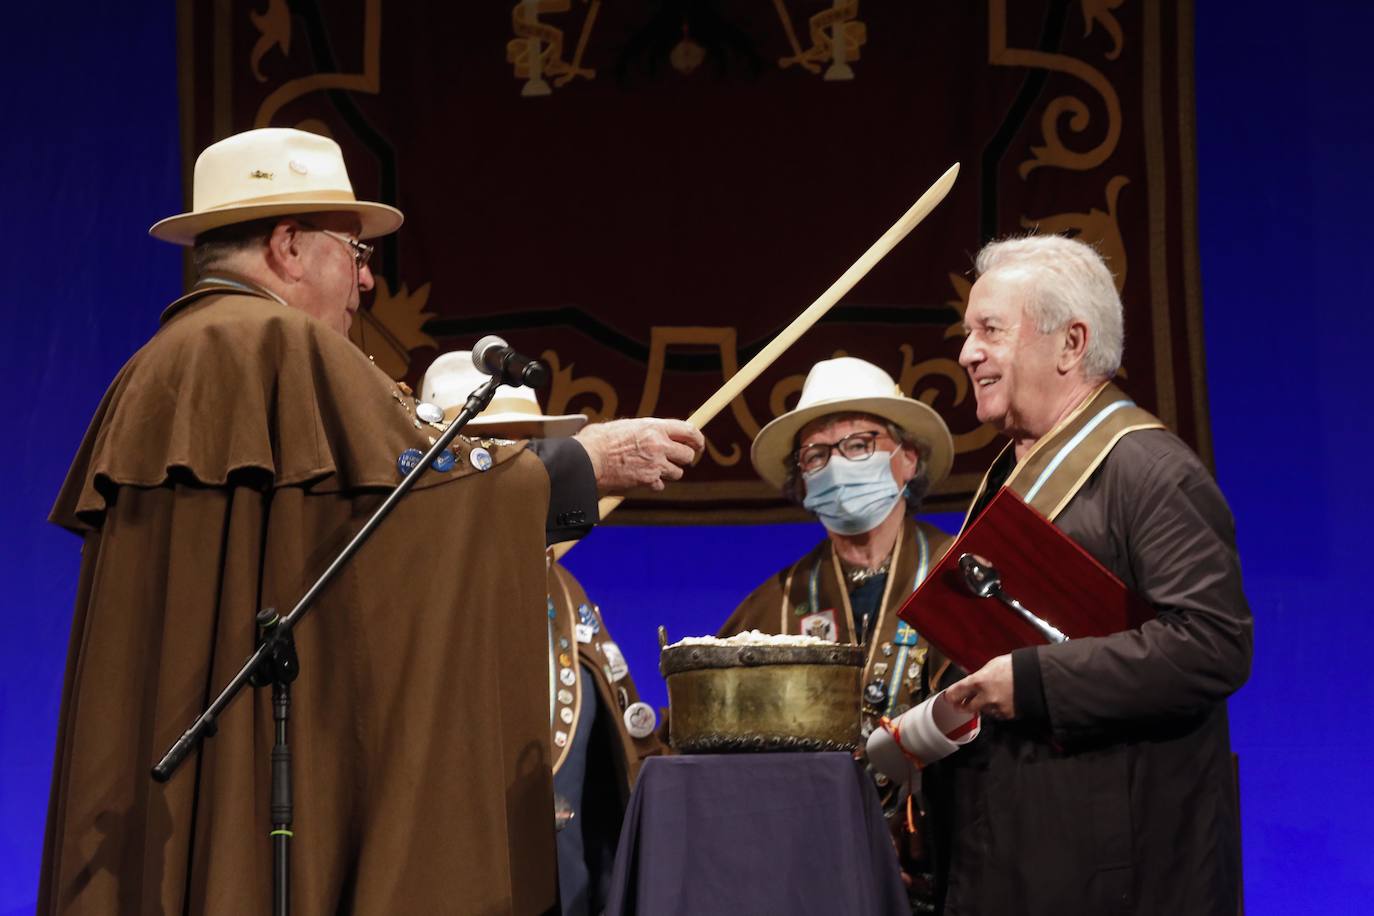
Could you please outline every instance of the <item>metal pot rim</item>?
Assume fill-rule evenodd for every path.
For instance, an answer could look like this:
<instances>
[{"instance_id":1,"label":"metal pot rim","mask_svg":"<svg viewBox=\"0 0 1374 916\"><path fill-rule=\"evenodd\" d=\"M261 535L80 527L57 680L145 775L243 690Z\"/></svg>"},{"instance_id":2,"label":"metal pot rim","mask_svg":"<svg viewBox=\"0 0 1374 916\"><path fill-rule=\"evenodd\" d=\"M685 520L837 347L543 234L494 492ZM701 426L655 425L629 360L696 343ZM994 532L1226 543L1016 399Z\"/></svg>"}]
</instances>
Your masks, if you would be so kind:
<instances>
[{"instance_id":1,"label":"metal pot rim","mask_svg":"<svg viewBox=\"0 0 1374 916\"><path fill-rule=\"evenodd\" d=\"M702 669L743 668L771 665L834 665L860 668L863 663L863 648L852 644L829 644L821 646L788 646L766 645L716 646L699 644L667 647L661 650L660 671L665 678L678 673Z\"/></svg>"}]
</instances>

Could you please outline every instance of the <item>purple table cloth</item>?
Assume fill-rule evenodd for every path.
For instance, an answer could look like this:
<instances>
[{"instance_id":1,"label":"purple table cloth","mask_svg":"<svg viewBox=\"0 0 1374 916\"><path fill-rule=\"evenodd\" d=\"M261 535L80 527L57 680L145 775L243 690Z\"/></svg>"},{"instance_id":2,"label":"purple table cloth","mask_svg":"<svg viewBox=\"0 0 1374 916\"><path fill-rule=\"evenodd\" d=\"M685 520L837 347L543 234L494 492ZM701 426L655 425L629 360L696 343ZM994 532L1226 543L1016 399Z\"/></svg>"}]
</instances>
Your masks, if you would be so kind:
<instances>
[{"instance_id":1,"label":"purple table cloth","mask_svg":"<svg viewBox=\"0 0 1374 916\"><path fill-rule=\"evenodd\" d=\"M860 767L845 753L773 753L656 757L646 760L626 812L606 912L607 916L674 916L682 914L873 916L877 914L910 915L894 848L873 786Z\"/></svg>"}]
</instances>

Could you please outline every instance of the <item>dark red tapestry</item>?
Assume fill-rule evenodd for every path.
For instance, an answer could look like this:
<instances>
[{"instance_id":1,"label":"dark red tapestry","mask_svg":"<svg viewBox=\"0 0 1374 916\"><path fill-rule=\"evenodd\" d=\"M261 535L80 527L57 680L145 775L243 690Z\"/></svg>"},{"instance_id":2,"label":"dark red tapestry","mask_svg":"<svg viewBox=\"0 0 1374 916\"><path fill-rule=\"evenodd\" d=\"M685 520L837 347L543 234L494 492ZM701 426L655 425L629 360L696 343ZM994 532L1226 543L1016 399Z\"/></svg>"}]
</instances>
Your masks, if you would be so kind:
<instances>
[{"instance_id":1,"label":"dark red tapestry","mask_svg":"<svg viewBox=\"0 0 1374 916\"><path fill-rule=\"evenodd\" d=\"M747 447L760 426L794 403L809 365L842 352L874 361L946 416L959 451L954 473L933 502L961 509L999 445L974 416L972 391L956 362L972 254L988 239L1037 227L1090 240L1109 258L1127 307L1127 352L1121 385L1209 458L1194 206L1191 2L955 0L920 4L873 0L514 0L463 3L369 0L218 0L179 5L187 183L195 152L224 135L255 126L294 126L327 134L342 144L358 196L396 204L407 224L378 248L377 289L353 332L358 343L394 376L416 382L435 355L494 332L550 362L555 380L542 396L549 412L583 411L594 417L688 414L827 287L955 160L962 174L946 201L818 325L706 428L710 452L682 483L628 501L615 520L712 523L800 517L752 473Z\"/></svg>"}]
</instances>

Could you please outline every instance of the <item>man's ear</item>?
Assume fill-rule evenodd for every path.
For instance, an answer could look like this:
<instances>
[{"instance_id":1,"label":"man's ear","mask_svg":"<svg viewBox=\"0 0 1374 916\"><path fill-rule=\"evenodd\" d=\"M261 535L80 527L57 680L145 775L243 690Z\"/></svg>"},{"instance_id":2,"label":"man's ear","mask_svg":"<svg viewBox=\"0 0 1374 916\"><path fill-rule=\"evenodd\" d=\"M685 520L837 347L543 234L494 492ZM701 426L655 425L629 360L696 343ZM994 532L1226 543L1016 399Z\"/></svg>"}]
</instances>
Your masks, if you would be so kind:
<instances>
[{"instance_id":1,"label":"man's ear","mask_svg":"<svg viewBox=\"0 0 1374 916\"><path fill-rule=\"evenodd\" d=\"M302 257L300 227L293 220L285 219L277 222L267 240L268 261L274 272L283 278L294 282L300 280L305 274L305 267Z\"/></svg>"},{"instance_id":2,"label":"man's ear","mask_svg":"<svg viewBox=\"0 0 1374 916\"><path fill-rule=\"evenodd\" d=\"M1090 330L1085 322L1075 320L1070 322L1062 331L1061 347L1056 366L1061 373L1067 374L1081 365L1085 356L1090 334Z\"/></svg>"}]
</instances>

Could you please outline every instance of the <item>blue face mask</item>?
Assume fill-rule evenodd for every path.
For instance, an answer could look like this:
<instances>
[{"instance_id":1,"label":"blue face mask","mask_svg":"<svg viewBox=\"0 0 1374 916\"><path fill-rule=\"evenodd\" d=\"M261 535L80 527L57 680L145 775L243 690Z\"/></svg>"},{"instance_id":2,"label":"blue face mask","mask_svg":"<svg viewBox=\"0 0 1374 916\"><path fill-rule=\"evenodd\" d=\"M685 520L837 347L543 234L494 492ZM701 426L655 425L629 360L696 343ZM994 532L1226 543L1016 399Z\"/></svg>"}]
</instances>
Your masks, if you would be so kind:
<instances>
[{"instance_id":1,"label":"blue face mask","mask_svg":"<svg viewBox=\"0 0 1374 916\"><path fill-rule=\"evenodd\" d=\"M828 531L844 535L855 535L871 531L884 521L903 495L891 471L891 460L894 453L875 450L870 456L853 461L835 454L821 470L804 478L807 492L802 505L818 516Z\"/></svg>"}]
</instances>

